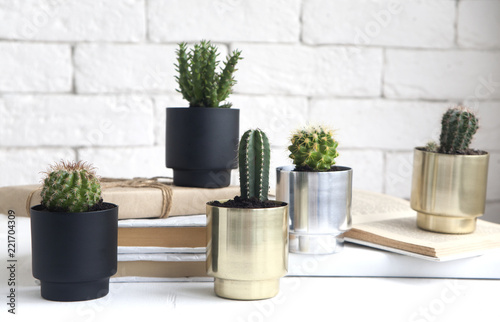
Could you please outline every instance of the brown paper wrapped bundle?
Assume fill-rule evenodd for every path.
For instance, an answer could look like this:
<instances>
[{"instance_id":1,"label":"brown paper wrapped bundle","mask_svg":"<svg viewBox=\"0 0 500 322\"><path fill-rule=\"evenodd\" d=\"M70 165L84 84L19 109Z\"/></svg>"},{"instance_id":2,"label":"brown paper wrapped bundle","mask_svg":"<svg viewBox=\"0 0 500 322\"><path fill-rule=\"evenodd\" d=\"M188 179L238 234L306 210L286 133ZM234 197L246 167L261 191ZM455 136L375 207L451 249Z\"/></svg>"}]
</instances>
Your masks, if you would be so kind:
<instances>
[{"instance_id":1,"label":"brown paper wrapped bundle","mask_svg":"<svg viewBox=\"0 0 500 322\"><path fill-rule=\"evenodd\" d=\"M234 198L239 192L239 186L231 186L224 188L199 188L174 186L169 179L156 177L154 178L116 179L108 178L102 178L103 196L104 201L116 204L120 207L119 219L162 218L173 216L200 214L205 213L205 203L214 200ZM25 185L21 186L0 187L0 213L7 214L10 209L18 216L29 216L29 208L40 203L40 185Z\"/></svg>"}]
</instances>

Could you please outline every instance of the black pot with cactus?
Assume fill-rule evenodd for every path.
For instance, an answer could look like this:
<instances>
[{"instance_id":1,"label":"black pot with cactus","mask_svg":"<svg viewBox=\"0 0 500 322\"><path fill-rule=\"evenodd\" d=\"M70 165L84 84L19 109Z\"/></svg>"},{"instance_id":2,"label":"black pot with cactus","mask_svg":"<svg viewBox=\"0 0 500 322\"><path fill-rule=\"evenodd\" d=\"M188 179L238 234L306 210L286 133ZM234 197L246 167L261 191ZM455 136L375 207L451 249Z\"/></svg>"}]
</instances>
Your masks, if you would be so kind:
<instances>
[{"instance_id":1,"label":"black pot with cactus","mask_svg":"<svg viewBox=\"0 0 500 322\"><path fill-rule=\"evenodd\" d=\"M351 227L352 171L350 167L336 165L338 142L334 139L332 130L324 126L312 126L292 132L291 144L288 148L294 165L278 167L276 195L279 199L289 203L290 212L290 251L295 253L314 254L322 254L335 253L341 251L344 243L343 234Z\"/></svg>"},{"instance_id":2,"label":"black pot with cactus","mask_svg":"<svg viewBox=\"0 0 500 322\"><path fill-rule=\"evenodd\" d=\"M424 147L415 147L414 154L411 199L411 206L417 213L417 226L424 230L441 233L458 234L472 233L475 229L477 218L484 214L486 197L489 155L486 151L478 150L469 148L474 135L479 127L479 120L473 112L462 106L450 108L444 113L441 122L441 131L439 143L431 142Z\"/></svg>"},{"instance_id":3,"label":"black pot with cactus","mask_svg":"<svg viewBox=\"0 0 500 322\"><path fill-rule=\"evenodd\" d=\"M189 51L185 43L181 43L177 52L178 56L176 66L178 74L176 78L179 85L178 90L189 103L189 107L170 107L166 109L166 166L174 171L174 185L210 188L227 187L230 183L230 172L237 167L237 151L239 132L239 110L231 107L231 103L225 101L232 92L232 87L236 82L233 76L237 62L241 59L239 51L234 51L227 58L222 69L218 72L217 48L208 41L202 41Z\"/></svg>"},{"instance_id":4,"label":"black pot with cactus","mask_svg":"<svg viewBox=\"0 0 500 322\"><path fill-rule=\"evenodd\" d=\"M109 278L117 272L117 237L118 205L102 202L100 181L90 165L80 162L74 163L62 162L51 167L44 180L41 193L42 199L41 204L31 208L32 266L33 276L40 280L42 297L49 300L60 301L80 301L101 298L109 293Z\"/></svg>"}]
</instances>

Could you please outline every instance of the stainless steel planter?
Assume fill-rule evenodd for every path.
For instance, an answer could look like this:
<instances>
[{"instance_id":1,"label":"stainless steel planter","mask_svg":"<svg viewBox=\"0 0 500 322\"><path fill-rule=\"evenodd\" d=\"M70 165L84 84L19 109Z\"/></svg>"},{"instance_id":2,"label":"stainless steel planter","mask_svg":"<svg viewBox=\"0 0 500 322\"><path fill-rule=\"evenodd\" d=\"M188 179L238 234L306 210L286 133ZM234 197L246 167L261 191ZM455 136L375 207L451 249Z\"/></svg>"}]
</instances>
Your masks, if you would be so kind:
<instances>
[{"instance_id":1,"label":"stainless steel planter","mask_svg":"<svg viewBox=\"0 0 500 322\"><path fill-rule=\"evenodd\" d=\"M417 213L417 226L422 229L435 232L455 234L471 233L475 230L477 217L484 215L486 195L489 154L477 155L452 155L424 151L422 148L415 148L414 153L413 172L411 196L411 206Z\"/></svg>"},{"instance_id":2,"label":"stainless steel planter","mask_svg":"<svg viewBox=\"0 0 500 322\"><path fill-rule=\"evenodd\" d=\"M352 169L348 167L338 167L340 171L318 172L310 172L294 171L294 166L277 167L277 178L276 199L289 203L290 223L290 232L289 236L290 252L310 254L329 254L338 252L342 250L344 241L342 234L351 228L352 175Z\"/></svg>"},{"instance_id":3,"label":"stainless steel planter","mask_svg":"<svg viewBox=\"0 0 500 322\"><path fill-rule=\"evenodd\" d=\"M209 276L215 277L214 287L216 295L225 298L243 300L253 300L271 298L278 294L280 278L286 274L288 266L288 205L273 208L247 209L218 207L207 204L207 272Z\"/></svg>"}]
</instances>

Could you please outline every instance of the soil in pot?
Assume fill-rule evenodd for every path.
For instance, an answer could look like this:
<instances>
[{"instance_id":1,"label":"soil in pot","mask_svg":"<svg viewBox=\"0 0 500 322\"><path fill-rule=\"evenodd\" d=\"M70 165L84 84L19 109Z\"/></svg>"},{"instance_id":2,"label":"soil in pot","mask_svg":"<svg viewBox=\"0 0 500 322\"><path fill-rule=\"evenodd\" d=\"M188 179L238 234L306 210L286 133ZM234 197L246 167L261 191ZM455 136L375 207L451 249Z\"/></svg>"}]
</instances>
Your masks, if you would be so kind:
<instances>
[{"instance_id":1,"label":"soil in pot","mask_svg":"<svg viewBox=\"0 0 500 322\"><path fill-rule=\"evenodd\" d=\"M239 196L235 196L234 198L222 203L216 200L216 201L209 202L209 205L218 207L235 208L245 208L249 209L262 208L271 208L284 206L287 204L283 202L277 202L270 200L262 201L256 198L244 199Z\"/></svg>"},{"instance_id":2,"label":"soil in pot","mask_svg":"<svg viewBox=\"0 0 500 322\"><path fill-rule=\"evenodd\" d=\"M317 171L313 169L307 165L303 166L296 166L294 170L292 171L309 172L328 172L341 171L345 170L345 167L336 166L332 166L329 170L321 171Z\"/></svg>"},{"instance_id":3,"label":"soil in pot","mask_svg":"<svg viewBox=\"0 0 500 322\"><path fill-rule=\"evenodd\" d=\"M468 149L464 151L458 151L455 153L448 153L434 152L428 151L426 148L422 147L417 147L418 150L431 153L437 153L451 155L483 155L489 153L487 152L482 150L472 149Z\"/></svg>"},{"instance_id":4,"label":"soil in pot","mask_svg":"<svg viewBox=\"0 0 500 322\"><path fill-rule=\"evenodd\" d=\"M111 209L116 207L116 205L109 203L103 202L103 199L100 199L98 203L91 207L89 209L87 212L98 211L104 210ZM45 207L44 205L40 205L37 209L37 210L41 211L50 211ZM52 209L54 210L49 210L53 212L67 212L67 210L63 209Z\"/></svg>"}]
</instances>

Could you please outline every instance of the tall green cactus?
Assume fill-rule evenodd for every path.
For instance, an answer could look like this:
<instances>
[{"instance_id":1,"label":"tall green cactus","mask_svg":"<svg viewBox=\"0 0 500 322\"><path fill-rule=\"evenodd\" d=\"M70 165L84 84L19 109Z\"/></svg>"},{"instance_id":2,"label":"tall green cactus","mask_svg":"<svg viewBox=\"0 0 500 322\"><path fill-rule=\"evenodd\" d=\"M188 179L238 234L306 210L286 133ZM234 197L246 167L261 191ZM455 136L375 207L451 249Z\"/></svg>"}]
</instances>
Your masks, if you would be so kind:
<instances>
[{"instance_id":1,"label":"tall green cactus","mask_svg":"<svg viewBox=\"0 0 500 322\"><path fill-rule=\"evenodd\" d=\"M80 161L71 163L63 161L52 166L48 172L43 184L41 194L42 200L41 204L45 206L50 211L62 211L72 213L87 211L101 200L101 186L93 168L89 165Z\"/></svg>"},{"instance_id":2,"label":"tall green cactus","mask_svg":"<svg viewBox=\"0 0 500 322\"><path fill-rule=\"evenodd\" d=\"M447 110L443 116L441 124L442 126L440 138L440 147L439 152L449 154L454 154L458 152L464 152L468 149L473 136L476 132L478 128L478 120L474 113L463 107L455 107Z\"/></svg>"},{"instance_id":3,"label":"tall green cactus","mask_svg":"<svg viewBox=\"0 0 500 322\"><path fill-rule=\"evenodd\" d=\"M335 158L339 155L337 151L338 143L337 141L333 139L333 130L322 126L313 126L308 128L298 130L292 134L291 145L287 148L290 152L289 156L298 169L304 168L308 168L313 171L328 171L335 163Z\"/></svg>"},{"instance_id":4,"label":"tall green cactus","mask_svg":"<svg viewBox=\"0 0 500 322\"><path fill-rule=\"evenodd\" d=\"M268 139L265 133L258 129L246 131L241 138L239 148L239 161L240 183L241 197L244 199L256 198L263 201L268 200L269 180L270 158L270 147Z\"/></svg>"},{"instance_id":5,"label":"tall green cactus","mask_svg":"<svg viewBox=\"0 0 500 322\"><path fill-rule=\"evenodd\" d=\"M241 51L234 51L229 55L224 63L224 67L219 73L215 70L220 62L216 60L218 55L217 48L208 41L203 40L199 44L195 44L193 49L188 52L186 43L180 43L177 51L178 59L177 57L176 71L180 74L175 77L179 85L178 90L190 104L190 107L221 107L226 108L231 107L231 103L227 103L220 105L232 92L232 87L237 83L232 74L236 71L235 67L240 57Z\"/></svg>"}]
</instances>

